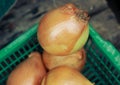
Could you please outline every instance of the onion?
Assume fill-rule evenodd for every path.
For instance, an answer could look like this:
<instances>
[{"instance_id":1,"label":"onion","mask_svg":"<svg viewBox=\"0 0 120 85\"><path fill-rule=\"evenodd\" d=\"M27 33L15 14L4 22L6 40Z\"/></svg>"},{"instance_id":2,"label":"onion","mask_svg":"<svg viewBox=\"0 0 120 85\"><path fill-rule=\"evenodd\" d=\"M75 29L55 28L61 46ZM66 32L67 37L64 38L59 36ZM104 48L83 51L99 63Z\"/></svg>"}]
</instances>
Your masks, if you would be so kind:
<instances>
[{"instance_id":1,"label":"onion","mask_svg":"<svg viewBox=\"0 0 120 85\"><path fill-rule=\"evenodd\" d=\"M10 74L7 81L7 85L40 85L41 81L43 77L46 73L46 71L43 64L41 59L41 55L37 52L32 52L29 56L29 58L28 58L19 64Z\"/></svg>"},{"instance_id":2,"label":"onion","mask_svg":"<svg viewBox=\"0 0 120 85\"><path fill-rule=\"evenodd\" d=\"M42 81L41 85L95 85L91 83L86 77L76 70L67 66L60 66L58 67L57 67L48 72L47 75L45 75Z\"/></svg>"},{"instance_id":3,"label":"onion","mask_svg":"<svg viewBox=\"0 0 120 85\"><path fill-rule=\"evenodd\" d=\"M38 30L37 34L38 40L43 49L50 54L55 55L66 55L71 54L81 49L85 44L88 38L89 33L88 24L89 16L88 18L88 13L86 11L80 10L74 5L70 3L57 8L50 11L43 16L39 24Z\"/></svg>"},{"instance_id":4,"label":"onion","mask_svg":"<svg viewBox=\"0 0 120 85\"><path fill-rule=\"evenodd\" d=\"M64 56L58 56L52 55L48 53L45 51L44 51L42 55L43 59L43 61L47 69L50 70L56 67L63 65L69 66L78 70L79 71L81 71L83 68L86 62L86 54L84 48L82 48L82 49L72 54Z\"/></svg>"}]
</instances>

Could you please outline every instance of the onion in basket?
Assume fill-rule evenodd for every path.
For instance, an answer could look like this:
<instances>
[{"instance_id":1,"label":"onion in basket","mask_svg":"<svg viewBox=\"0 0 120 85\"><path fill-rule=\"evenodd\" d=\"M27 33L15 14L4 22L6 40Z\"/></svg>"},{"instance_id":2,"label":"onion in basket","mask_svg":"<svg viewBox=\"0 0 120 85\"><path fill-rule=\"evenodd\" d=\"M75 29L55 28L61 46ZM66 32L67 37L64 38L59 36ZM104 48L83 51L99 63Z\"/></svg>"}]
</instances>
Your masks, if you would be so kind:
<instances>
[{"instance_id":1,"label":"onion in basket","mask_svg":"<svg viewBox=\"0 0 120 85\"><path fill-rule=\"evenodd\" d=\"M29 56L29 58L28 58L22 62L13 70L9 76L7 81L7 85L40 85L41 81L43 77L46 73L46 71L43 64L41 59L41 55L37 52L32 52Z\"/></svg>"},{"instance_id":2,"label":"onion in basket","mask_svg":"<svg viewBox=\"0 0 120 85\"><path fill-rule=\"evenodd\" d=\"M66 55L71 54L77 51L83 47L86 42L88 38L89 33L88 24L89 17L87 12L83 10L79 10L76 6L70 3L68 4L64 4L66 5L57 8L48 12L48 13L44 15L39 24L38 30L37 34L38 40L40 44L43 48L44 50L50 54L55 55Z\"/></svg>"},{"instance_id":3,"label":"onion in basket","mask_svg":"<svg viewBox=\"0 0 120 85\"><path fill-rule=\"evenodd\" d=\"M84 76L79 72L76 70L67 66L60 66L58 67L57 67L48 72L47 75L45 75L42 81L41 85L95 85L92 83Z\"/></svg>"},{"instance_id":4,"label":"onion in basket","mask_svg":"<svg viewBox=\"0 0 120 85\"><path fill-rule=\"evenodd\" d=\"M52 55L48 53L45 51L44 51L42 55L43 59L43 61L47 69L50 70L56 67L63 65L69 66L78 70L79 71L81 71L83 68L85 64L86 60L86 54L84 48L82 48L82 49L72 54L64 56L58 56Z\"/></svg>"}]
</instances>

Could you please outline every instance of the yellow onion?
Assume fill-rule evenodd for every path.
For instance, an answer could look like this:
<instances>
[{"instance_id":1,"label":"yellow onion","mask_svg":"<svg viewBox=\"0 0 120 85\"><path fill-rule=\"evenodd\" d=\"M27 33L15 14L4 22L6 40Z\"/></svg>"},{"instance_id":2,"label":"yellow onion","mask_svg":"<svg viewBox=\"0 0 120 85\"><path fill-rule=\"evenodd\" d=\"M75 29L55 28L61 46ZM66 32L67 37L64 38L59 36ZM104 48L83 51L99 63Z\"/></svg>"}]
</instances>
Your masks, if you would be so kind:
<instances>
[{"instance_id":1,"label":"yellow onion","mask_svg":"<svg viewBox=\"0 0 120 85\"><path fill-rule=\"evenodd\" d=\"M88 13L86 11L78 9L74 4L69 3L62 6L52 10L45 14L40 21L37 34L38 40L43 49L50 54L55 55L66 55L71 54L81 49L85 44L87 40L89 35L88 20L89 20Z\"/></svg>"},{"instance_id":2,"label":"yellow onion","mask_svg":"<svg viewBox=\"0 0 120 85\"><path fill-rule=\"evenodd\" d=\"M64 65L69 66L76 69L76 70L81 71L83 68L86 62L86 54L84 48L82 48L82 49L74 53L69 55L61 56L52 55L50 54L45 51L44 51L42 55L43 59L43 61L47 69L50 70L56 67Z\"/></svg>"},{"instance_id":3,"label":"yellow onion","mask_svg":"<svg viewBox=\"0 0 120 85\"><path fill-rule=\"evenodd\" d=\"M67 66L60 66L58 67L57 67L48 72L47 75L45 75L42 81L41 85L95 85L89 81L86 77L76 70Z\"/></svg>"},{"instance_id":4,"label":"yellow onion","mask_svg":"<svg viewBox=\"0 0 120 85\"><path fill-rule=\"evenodd\" d=\"M37 52L32 52L29 56L29 58L28 58L19 64L10 74L7 81L7 85L40 85L41 81L43 77L46 73L46 71L41 59L41 55Z\"/></svg>"}]
</instances>

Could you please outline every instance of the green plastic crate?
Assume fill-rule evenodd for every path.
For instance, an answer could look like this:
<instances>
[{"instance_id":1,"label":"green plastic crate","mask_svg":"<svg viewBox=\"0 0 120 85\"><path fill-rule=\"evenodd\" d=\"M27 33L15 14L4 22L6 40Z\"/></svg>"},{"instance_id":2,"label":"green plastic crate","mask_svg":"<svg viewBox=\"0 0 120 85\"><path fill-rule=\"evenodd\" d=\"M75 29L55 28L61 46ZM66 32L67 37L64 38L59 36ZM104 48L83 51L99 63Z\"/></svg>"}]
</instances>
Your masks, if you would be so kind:
<instances>
[{"instance_id":1,"label":"green plastic crate","mask_svg":"<svg viewBox=\"0 0 120 85\"><path fill-rule=\"evenodd\" d=\"M85 46L85 47L87 54L87 62L84 70L83 73L90 81L95 82L95 85L120 85L120 53L116 50L112 44L107 41L103 40L99 35L93 28L90 24L89 26L90 30L90 34L89 39ZM1 50L0 53L0 85L5 85L6 80L10 73L16 66L17 65L21 62L28 57L28 54L33 51L37 51L42 52L42 48L41 47L38 43L36 34L37 30L38 24L36 24L32 27L28 29L30 30L26 32L10 44L6 47Z\"/></svg>"}]
</instances>

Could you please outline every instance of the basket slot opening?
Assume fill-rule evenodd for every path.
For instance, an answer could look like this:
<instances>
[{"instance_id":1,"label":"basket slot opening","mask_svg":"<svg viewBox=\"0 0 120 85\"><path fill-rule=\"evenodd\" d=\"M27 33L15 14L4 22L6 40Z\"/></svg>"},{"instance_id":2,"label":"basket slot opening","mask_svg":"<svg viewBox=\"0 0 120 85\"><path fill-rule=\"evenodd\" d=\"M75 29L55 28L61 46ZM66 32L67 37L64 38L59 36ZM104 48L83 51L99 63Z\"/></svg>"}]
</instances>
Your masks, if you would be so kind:
<instances>
[{"instance_id":1,"label":"basket slot opening","mask_svg":"<svg viewBox=\"0 0 120 85\"><path fill-rule=\"evenodd\" d=\"M85 72L85 73L89 71L85 71L91 68L87 65L86 64L86 69L85 67L83 72Z\"/></svg>"},{"instance_id":2,"label":"basket slot opening","mask_svg":"<svg viewBox=\"0 0 120 85\"><path fill-rule=\"evenodd\" d=\"M19 50L21 54L24 54L25 52L23 48L20 48Z\"/></svg>"},{"instance_id":3,"label":"basket slot opening","mask_svg":"<svg viewBox=\"0 0 120 85\"><path fill-rule=\"evenodd\" d=\"M18 58L21 54L17 51L15 53L16 58L17 56Z\"/></svg>"},{"instance_id":4,"label":"basket slot opening","mask_svg":"<svg viewBox=\"0 0 120 85\"><path fill-rule=\"evenodd\" d=\"M14 69L11 68L7 68L6 71L7 75L8 74Z\"/></svg>"},{"instance_id":5,"label":"basket slot opening","mask_svg":"<svg viewBox=\"0 0 120 85\"><path fill-rule=\"evenodd\" d=\"M3 77L0 73L0 79L4 78Z\"/></svg>"},{"instance_id":6,"label":"basket slot opening","mask_svg":"<svg viewBox=\"0 0 120 85\"><path fill-rule=\"evenodd\" d=\"M107 61L106 65L108 68L112 66L111 65L110 62Z\"/></svg>"},{"instance_id":7,"label":"basket slot opening","mask_svg":"<svg viewBox=\"0 0 120 85\"><path fill-rule=\"evenodd\" d=\"M33 39L32 37L32 43L35 45L39 44L38 41L37 37L36 35ZM31 42L31 41L30 40L30 42ZM34 42L33 43L33 41L34 41Z\"/></svg>"},{"instance_id":8,"label":"basket slot opening","mask_svg":"<svg viewBox=\"0 0 120 85\"><path fill-rule=\"evenodd\" d=\"M12 55L9 57L13 60L12 61L16 60L16 57L13 55Z\"/></svg>"},{"instance_id":9,"label":"basket slot opening","mask_svg":"<svg viewBox=\"0 0 120 85\"><path fill-rule=\"evenodd\" d=\"M93 83L97 83L98 85L104 85L102 84L104 83L99 80L101 79L95 78L93 79ZM98 84L98 83L99 83L100 84Z\"/></svg>"},{"instance_id":10,"label":"basket slot opening","mask_svg":"<svg viewBox=\"0 0 120 85\"><path fill-rule=\"evenodd\" d=\"M8 73L6 70L2 72L3 77L9 74Z\"/></svg>"},{"instance_id":11,"label":"basket slot opening","mask_svg":"<svg viewBox=\"0 0 120 85\"><path fill-rule=\"evenodd\" d=\"M32 42L29 42L30 47L33 47L34 45L35 44L31 41Z\"/></svg>"},{"instance_id":12,"label":"basket slot opening","mask_svg":"<svg viewBox=\"0 0 120 85\"><path fill-rule=\"evenodd\" d=\"M24 61L24 57L22 57L21 59L20 57L20 62L23 62Z\"/></svg>"},{"instance_id":13,"label":"basket slot opening","mask_svg":"<svg viewBox=\"0 0 120 85\"><path fill-rule=\"evenodd\" d=\"M12 71L16 66L15 64L12 64L11 67Z\"/></svg>"},{"instance_id":14,"label":"basket slot opening","mask_svg":"<svg viewBox=\"0 0 120 85\"><path fill-rule=\"evenodd\" d=\"M110 70L112 70L114 75L118 78L120 76L120 72L118 72L114 67Z\"/></svg>"},{"instance_id":15,"label":"basket slot opening","mask_svg":"<svg viewBox=\"0 0 120 85\"><path fill-rule=\"evenodd\" d=\"M115 68L114 69L113 64L112 66L110 62L110 65L108 67L110 71L114 72Z\"/></svg>"},{"instance_id":16,"label":"basket slot opening","mask_svg":"<svg viewBox=\"0 0 120 85\"><path fill-rule=\"evenodd\" d=\"M8 63L6 64L10 64L11 63L11 59L7 58L4 60Z\"/></svg>"},{"instance_id":17,"label":"basket slot opening","mask_svg":"<svg viewBox=\"0 0 120 85\"><path fill-rule=\"evenodd\" d=\"M27 51L31 48L30 45L26 44L28 45L25 45L24 47L26 50Z\"/></svg>"},{"instance_id":18,"label":"basket slot opening","mask_svg":"<svg viewBox=\"0 0 120 85\"><path fill-rule=\"evenodd\" d=\"M120 76L119 74L118 80L120 81Z\"/></svg>"},{"instance_id":19,"label":"basket slot opening","mask_svg":"<svg viewBox=\"0 0 120 85\"><path fill-rule=\"evenodd\" d=\"M18 62L15 62L16 67L20 62L21 61L16 61Z\"/></svg>"},{"instance_id":20,"label":"basket slot opening","mask_svg":"<svg viewBox=\"0 0 120 85\"><path fill-rule=\"evenodd\" d=\"M92 69L88 69L90 70L86 69L87 70L89 71L85 71L84 69L84 74L87 76L91 76L92 72L93 73Z\"/></svg>"},{"instance_id":21,"label":"basket slot opening","mask_svg":"<svg viewBox=\"0 0 120 85\"><path fill-rule=\"evenodd\" d=\"M7 66L7 65L4 61L0 63L2 64L1 65L2 69L5 69L3 68Z\"/></svg>"},{"instance_id":22,"label":"basket slot opening","mask_svg":"<svg viewBox=\"0 0 120 85\"><path fill-rule=\"evenodd\" d=\"M93 74L90 74L89 78L92 80L96 80L97 79L96 75L92 73Z\"/></svg>"},{"instance_id":23,"label":"basket slot opening","mask_svg":"<svg viewBox=\"0 0 120 85\"><path fill-rule=\"evenodd\" d=\"M0 72L2 69L2 67L0 63Z\"/></svg>"}]
</instances>

